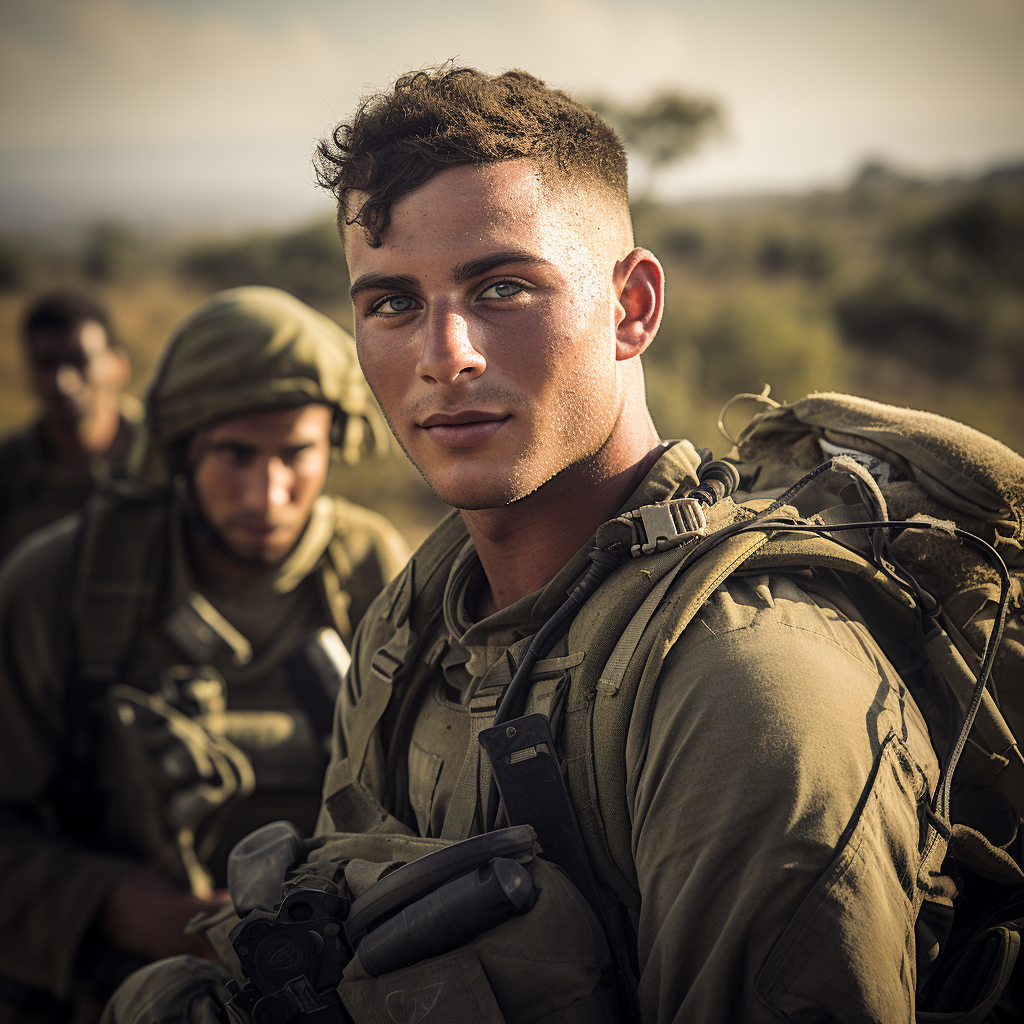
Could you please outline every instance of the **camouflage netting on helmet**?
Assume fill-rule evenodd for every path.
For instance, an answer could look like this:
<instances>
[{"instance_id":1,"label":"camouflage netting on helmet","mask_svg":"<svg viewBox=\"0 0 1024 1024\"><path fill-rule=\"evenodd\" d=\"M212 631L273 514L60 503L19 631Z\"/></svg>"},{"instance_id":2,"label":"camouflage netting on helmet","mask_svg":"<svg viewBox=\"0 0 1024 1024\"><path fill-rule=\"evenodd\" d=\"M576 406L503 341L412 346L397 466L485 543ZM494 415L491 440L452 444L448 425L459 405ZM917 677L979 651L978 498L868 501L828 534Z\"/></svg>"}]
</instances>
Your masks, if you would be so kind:
<instances>
[{"instance_id":1,"label":"camouflage netting on helmet","mask_svg":"<svg viewBox=\"0 0 1024 1024\"><path fill-rule=\"evenodd\" d=\"M145 432L136 458L136 476L141 482L159 486L169 484L173 467L172 446L207 424L250 412L324 402L344 412L344 434L339 440L344 460L355 463L364 454L386 452L389 434L359 368L353 338L332 321L285 292L274 288L250 286L220 292L179 322L164 349L147 390Z\"/></svg>"}]
</instances>

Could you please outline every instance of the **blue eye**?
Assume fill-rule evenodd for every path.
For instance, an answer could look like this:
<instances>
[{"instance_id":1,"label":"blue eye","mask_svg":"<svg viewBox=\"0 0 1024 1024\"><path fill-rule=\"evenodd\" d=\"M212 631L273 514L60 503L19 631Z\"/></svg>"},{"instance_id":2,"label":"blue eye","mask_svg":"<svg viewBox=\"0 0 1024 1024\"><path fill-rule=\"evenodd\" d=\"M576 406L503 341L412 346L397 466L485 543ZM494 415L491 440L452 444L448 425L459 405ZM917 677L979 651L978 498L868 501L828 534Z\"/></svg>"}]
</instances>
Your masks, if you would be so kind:
<instances>
[{"instance_id":1,"label":"blue eye","mask_svg":"<svg viewBox=\"0 0 1024 1024\"><path fill-rule=\"evenodd\" d=\"M415 301L409 296L398 295L387 297L382 300L375 306L373 311L388 314L398 314L403 313L415 308Z\"/></svg>"},{"instance_id":2,"label":"blue eye","mask_svg":"<svg viewBox=\"0 0 1024 1024\"><path fill-rule=\"evenodd\" d=\"M501 281L489 286L481 293L480 298L484 299L493 298L507 298L525 290L523 285L513 281Z\"/></svg>"}]
</instances>

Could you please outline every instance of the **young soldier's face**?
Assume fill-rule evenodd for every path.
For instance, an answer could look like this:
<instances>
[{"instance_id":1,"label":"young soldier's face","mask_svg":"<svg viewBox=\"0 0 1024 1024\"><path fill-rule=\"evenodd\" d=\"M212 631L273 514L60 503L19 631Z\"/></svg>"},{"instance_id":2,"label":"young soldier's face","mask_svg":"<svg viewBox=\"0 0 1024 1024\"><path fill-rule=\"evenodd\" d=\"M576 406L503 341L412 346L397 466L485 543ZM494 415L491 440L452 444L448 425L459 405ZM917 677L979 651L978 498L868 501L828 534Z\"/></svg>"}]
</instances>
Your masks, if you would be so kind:
<instances>
[{"instance_id":1,"label":"young soldier's face","mask_svg":"<svg viewBox=\"0 0 1024 1024\"><path fill-rule=\"evenodd\" d=\"M277 410L234 417L200 431L192 439L190 457L193 492L206 519L230 554L243 562L267 566L277 565L287 556L305 530L314 501L325 485L330 459L331 409L322 405L309 405L296 409Z\"/></svg>"},{"instance_id":2,"label":"young soldier's face","mask_svg":"<svg viewBox=\"0 0 1024 1024\"><path fill-rule=\"evenodd\" d=\"M356 341L362 368L400 443L437 494L449 504L465 509L496 508L521 499L570 467L581 467L601 449L617 421L623 401L616 358L616 307L612 278L615 262L632 248L620 222L596 212L593 193L566 184L552 194L530 161L521 160L480 167L457 167L442 172L392 207L390 225L379 248L370 248L359 226L346 229L346 252L351 273Z\"/></svg>"}]
</instances>

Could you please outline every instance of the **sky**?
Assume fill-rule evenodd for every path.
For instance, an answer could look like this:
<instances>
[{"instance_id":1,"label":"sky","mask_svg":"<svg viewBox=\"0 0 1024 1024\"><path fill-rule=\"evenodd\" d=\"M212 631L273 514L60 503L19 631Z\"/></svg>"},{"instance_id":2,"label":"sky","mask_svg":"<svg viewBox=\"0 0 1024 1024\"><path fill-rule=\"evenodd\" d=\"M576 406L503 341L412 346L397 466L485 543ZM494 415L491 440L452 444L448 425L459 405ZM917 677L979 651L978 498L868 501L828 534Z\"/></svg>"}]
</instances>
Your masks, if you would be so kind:
<instances>
[{"instance_id":1,"label":"sky","mask_svg":"<svg viewBox=\"0 0 1024 1024\"><path fill-rule=\"evenodd\" d=\"M910 172L930 175L971 174L995 164L1024 161L1024 0L529 0L503 4L410 0L290 0L0 0L0 230L62 230L103 218L185 229L287 224L328 212L332 201L315 187L309 159L317 139L352 111L361 97L407 70L451 59L495 72L519 66L582 98L597 94L637 101L666 86L716 98L725 108L728 131L661 181L666 196L688 197L840 186L868 159L882 159Z\"/></svg>"}]
</instances>

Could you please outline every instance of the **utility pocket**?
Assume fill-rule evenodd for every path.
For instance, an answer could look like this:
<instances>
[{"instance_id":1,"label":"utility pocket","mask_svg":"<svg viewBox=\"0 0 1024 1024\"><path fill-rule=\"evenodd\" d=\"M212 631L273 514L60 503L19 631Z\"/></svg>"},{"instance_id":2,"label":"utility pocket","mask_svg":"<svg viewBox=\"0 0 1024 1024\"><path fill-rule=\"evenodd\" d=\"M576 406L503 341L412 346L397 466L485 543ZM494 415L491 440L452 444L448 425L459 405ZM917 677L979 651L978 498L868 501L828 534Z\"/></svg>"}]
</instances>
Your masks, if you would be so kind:
<instances>
[{"instance_id":1,"label":"utility pocket","mask_svg":"<svg viewBox=\"0 0 1024 1024\"><path fill-rule=\"evenodd\" d=\"M833 859L788 924L758 976L756 992L767 1005L792 1021L891 1024L913 1021L912 999L915 989L914 924L921 895L918 885L921 827L917 812L919 801L927 798L925 778L901 741L891 732L883 745L857 811L840 840Z\"/></svg>"}]
</instances>

